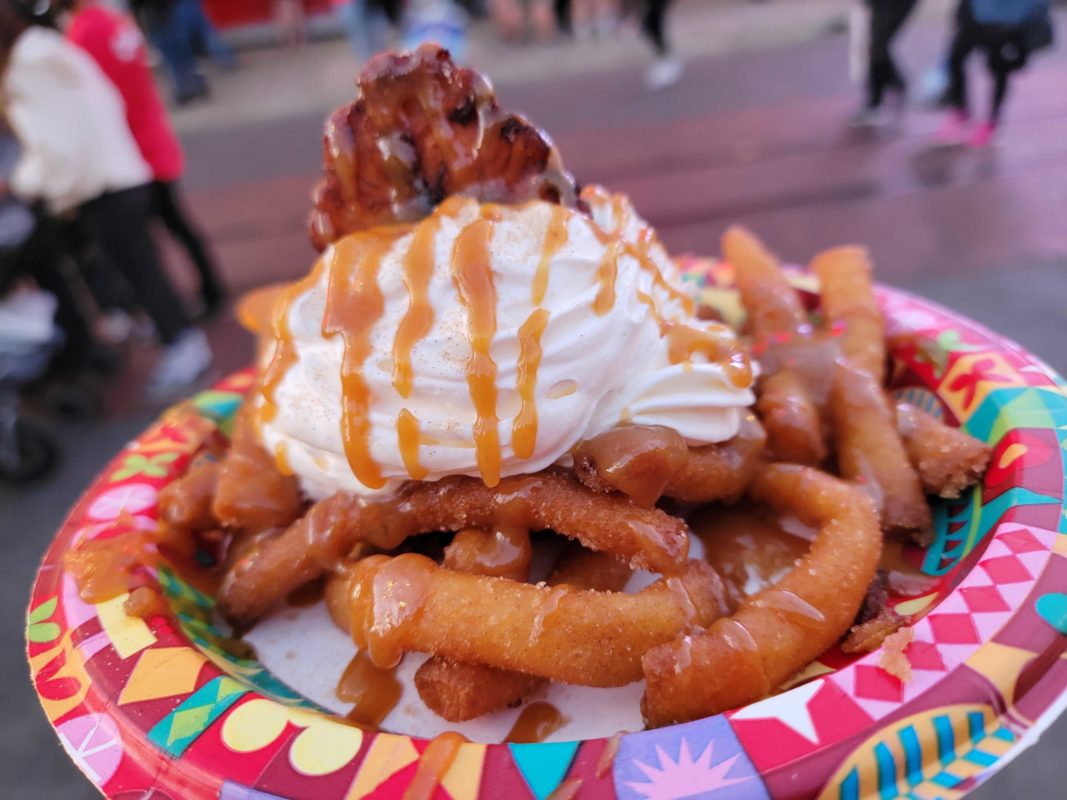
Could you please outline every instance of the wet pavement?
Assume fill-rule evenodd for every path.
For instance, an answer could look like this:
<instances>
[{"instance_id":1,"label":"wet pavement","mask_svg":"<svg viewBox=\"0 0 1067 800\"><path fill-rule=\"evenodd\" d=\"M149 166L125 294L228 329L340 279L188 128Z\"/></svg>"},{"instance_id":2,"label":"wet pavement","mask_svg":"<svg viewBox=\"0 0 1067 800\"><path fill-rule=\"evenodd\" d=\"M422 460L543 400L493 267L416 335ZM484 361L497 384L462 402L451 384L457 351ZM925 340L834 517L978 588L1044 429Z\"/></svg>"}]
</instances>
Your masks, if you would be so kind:
<instances>
[{"instance_id":1,"label":"wet pavement","mask_svg":"<svg viewBox=\"0 0 1067 800\"><path fill-rule=\"evenodd\" d=\"M1066 373L1067 265L1067 47L1038 59L1013 91L1000 144L984 152L931 148L934 115L915 111L899 129L863 137L842 126L856 99L844 74L848 48L842 36L821 36L775 49L695 58L679 86L652 96L640 90L643 51L622 67L609 65L592 74L538 80L527 75L497 81L504 105L521 110L552 132L570 169L584 182L597 181L628 193L674 251L714 253L719 234L730 222L746 223L788 260L803 261L822 246L853 241L869 245L881 280L935 299L1015 339ZM234 290L302 274L313 259L304 230L308 190L318 170L320 122L326 110L296 103L291 114L272 107L270 114L178 118L191 162L186 187L190 204L212 239ZM156 411L136 404L137 369L109 397L111 413L94 427L62 427L67 459L48 484L17 491L0 487L3 532L0 541L0 640L7 644L0 653L0 796L7 798L80 798L94 795L60 750L28 687L22 651L22 616L35 564L65 511L105 460L152 419ZM1067 722L1061 721L1038 745L973 795L978 798L1059 796L1064 769L1058 756L1067 740ZM222 372L248 363L252 345L233 323L223 319L208 328ZM944 34L927 21L908 34L902 53L915 75L935 60ZM310 64L307 75L326 68Z\"/></svg>"}]
</instances>

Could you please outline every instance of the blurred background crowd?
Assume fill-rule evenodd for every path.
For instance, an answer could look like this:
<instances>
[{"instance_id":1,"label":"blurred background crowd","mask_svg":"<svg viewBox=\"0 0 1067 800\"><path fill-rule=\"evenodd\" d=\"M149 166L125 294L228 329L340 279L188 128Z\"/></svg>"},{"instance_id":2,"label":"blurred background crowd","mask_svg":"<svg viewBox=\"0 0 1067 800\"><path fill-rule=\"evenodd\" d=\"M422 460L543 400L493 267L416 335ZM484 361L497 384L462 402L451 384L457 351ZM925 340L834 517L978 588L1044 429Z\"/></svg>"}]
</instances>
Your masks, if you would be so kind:
<instances>
[{"instance_id":1,"label":"blurred background crowd","mask_svg":"<svg viewBox=\"0 0 1067 800\"><path fill-rule=\"evenodd\" d=\"M495 79L504 105L524 112L554 135L571 172L629 193L674 252L715 253L718 234L730 222L748 223L788 260L801 261L819 248L851 240L871 245L881 278L943 300L1017 338L1064 370L1059 341L1067 332L1067 225L1067 50L1061 44L1067 10L1050 0L326 0L0 0L0 537L7 650L0 668L2 704L20 724L0 723L0 795L14 797L90 796L61 755L29 692L17 640L33 568L63 512L108 457L167 405L250 361L251 341L231 321L232 299L258 284L298 277L314 259L305 232L308 192L317 175L322 120L331 108L352 98L357 70L378 50L436 40ZM1052 770L1013 771L1011 793L1050 796Z\"/></svg>"}]
</instances>

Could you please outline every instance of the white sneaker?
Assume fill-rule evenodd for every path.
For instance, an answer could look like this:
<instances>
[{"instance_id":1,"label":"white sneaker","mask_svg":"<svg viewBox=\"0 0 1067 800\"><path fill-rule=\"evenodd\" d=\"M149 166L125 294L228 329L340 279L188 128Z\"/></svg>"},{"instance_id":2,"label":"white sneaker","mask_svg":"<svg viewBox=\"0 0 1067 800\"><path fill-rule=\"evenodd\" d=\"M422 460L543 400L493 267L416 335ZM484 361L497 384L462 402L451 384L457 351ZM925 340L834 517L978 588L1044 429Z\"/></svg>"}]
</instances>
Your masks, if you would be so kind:
<instances>
[{"instance_id":1,"label":"white sneaker","mask_svg":"<svg viewBox=\"0 0 1067 800\"><path fill-rule=\"evenodd\" d=\"M882 108L872 108L864 107L851 117L848 123L850 127L857 128L868 128L866 129L885 127L889 122L889 117Z\"/></svg>"},{"instance_id":2,"label":"white sneaker","mask_svg":"<svg viewBox=\"0 0 1067 800\"><path fill-rule=\"evenodd\" d=\"M213 361L213 355L204 332L197 328L190 328L185 331L163 351L156 365L148 385L147 392L150 398L161 398L187 388L203 375Z\"/></svg>"},{"instance_id":3,"label":"white sneaker","mask_svg":"<svg viewBox=\"0 0 1067 800\"><path fill-rule=\"evenodd\" d=\"M682 60L669 56L656 59L648 69L645 76L646 87L652 91L662 90L675 84L679 81L684 71L684 65Z\"/></svg>"}]
</instances>

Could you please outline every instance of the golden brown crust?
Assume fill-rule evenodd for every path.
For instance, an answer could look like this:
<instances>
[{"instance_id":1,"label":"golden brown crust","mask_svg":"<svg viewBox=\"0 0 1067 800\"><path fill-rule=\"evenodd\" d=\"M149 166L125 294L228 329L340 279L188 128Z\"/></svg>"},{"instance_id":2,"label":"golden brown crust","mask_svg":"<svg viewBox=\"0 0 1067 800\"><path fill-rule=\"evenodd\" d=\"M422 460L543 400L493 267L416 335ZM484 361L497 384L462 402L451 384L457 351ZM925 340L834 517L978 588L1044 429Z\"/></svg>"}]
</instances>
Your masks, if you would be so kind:
<instances>
[{"instance_id":1,"label":"golden brown crust","mask_svg":"<svg viewBox=\"0 0 1067 800\"><path fill-rule=\"evenodd\" d=\"M475 662L570 683L603 687L624 685L641 678L641 656L652 647L672 640L678 632L692 626L706 626L725 612L723 585L714 570L703 561L688 561L678 578L661 580L636 594L572 589L559 593L559 587L526 584L502 578L476 576L447 570L422 557L406 553L407 566L419 559L420 605L392 634L402 650L431 653L458 661ZM390 568L391 558L356 563L354 586L373 583L379 570Z\"/></svg>"},{"instance_id":2,"label":"golden brown crust","mask_svg":"<svg viewBox=\"0 0 1067 800\"><path fill-rule=\"evenodd\" d=\"M462 663L435 656L428 659L415 673L415 684L420 696L429 708L444 719L455 722L467 720L517 704L545 683L544 678L473 663ZM621 591L632 571L625 563L612 555L589 550L573 543L562 552L548 583L550 587L565 584L581 589L604 591Z\"/></svg>"},{"instance_id":3,"label":"golden brown crust","mask_svg":"<svg viewBox=\"0 0 1067 800\"><path fill-rule=\"evenodd\" d=\"M799 375L789 368L761 377L756 409L767 433L767 447L769 455L774 460L815 466L825 461L827 453L822 421L817 407L809 395Z\"/></svg>"},{"instance_id":4,"label":"golden brown crust","mask_svg":"<svg viewBox=\"0 0 1067 800\"><path fill-rule=\"evenodd\" d=\"M191 467L187 473L161 490L159 497L160 520L172 526L195 532L209 529L217 526L218 522L212 512L212 504L217 490L220 468L219 462L204 459Z\"/></svg>"},{"instance_id":5,"label":"golden brown crust","mask_svg":"<svg viewBox=\"0 0 1067 800\"><path fill-rule=\"evenodd\" d=\"M955 499L980 480L987 467L992 451L988 445L970 436L960 429L949 426L918 408L907 403L898 403L896 407L898 429L911 462L917 471L926 492L948 499Z\"/></svg>"},{"instance_id":6,"label":"golden brown crust","mask_svg":"<svg viewBox=\"0 0 1067 800\"><path fill-rule=\"evenodd\" d=\"M872 497L879 507L883 528L891 534L910 536L918 541L925 541L932 529L932 517L917 474L908 459L896 427L895 409L872 374L854 368L842 362L837 365L832 386L830 408L835 437L838 468L844 478L857 481Z\"/></svg>"},{"instance_id":7,"label":"golden brown crust","mask_svg":"<svg viewBox=\"0 0 1067 800\"><path fill-rule=\"evenodd\" d=\"M688 635L649 651L643 661L647 690L641 707L649 725L657 726L704 717L756 700L790 677L839 639L855 617L877 567L882 543L876 514L868 499L854 487L825 473L797 465L771 465L757 475L749 492L755 501L768 503L781 513L791 513L819 529L810 550L780 582L745 600L734 615L716 622L704 632Z\"/></svg>"},{"instance_id":8,"label":"golden brown crust","mask_svg":"<svg viewBox=\"0 0 1067 800\"><path fill-rule=\"evenodd\" d=\"M324 138L325 176L314 191L310 229L313 245L320 250L352 231L422 218L449 195L463 195L485 201L515 202L537 198L573 207L577 204L574 180L566 173L548 136L520 116L501 111L489 83L478 73L455 66L447 51L433 44L405 54L382 53L370 60L359 77L359 99L335 111L327 122Z\"/></svg>"},{"instance_id":9,"label":"golden brown crust","mask_svg":"<svg viewBox=\"0 0 1067 800\"><path fill-rule=\"evenodd\" d=\"M280 474L275 461L259 442L254 429L250 404L246 403L238 414L230 446L223 459L218 474L217 487L212 506L212 514L223 527L247 533L252 533L289 526L305 508L294 476Z\"/></svg>"},{"instance_id":10,"label":"golden brown crust","mask_svg":"<svg viewBox=\"0 0 1067 800\"><path fill-rule=\"evenodd\" d=\"M763 427L754 415L747 415L735 437L727 442L688 448L681 437L672 431L666 431L670 436L661 434L665 429L622 426L581 444L574 450L574 471L580 481L596 493L619 491L627 494L639 505L650 505L663 496L686 502L736 501L745 491L762 458L766 439Z\"/></svg>"},{"instance_id":11,"label":"golden brown crust","mask_svg":"<svg viewBox=\"0 0 1067 800\"><path fill-rule=\"evenodd\" d=\"M870 374L880 383L884 382L886 360L885 323L874 297L869 255L863 247L847 246L826 250L816 256L811 265L812 271L818 276L821 286L821 303L827 322L840 329L842 357L855 367Z\"/></svg>"},{"instance_id":12,"label":"golden brown crust","mask_svg":"<svg viewBox=\"0 0 1067 800\"><path fill-rule=\"evenodd\" d=\"M255 621L287 594L331 567L361 540L386 550L397 546L409 536L433 531L491 527L497 523L524 524L529 530L550 529L581 542L586 547L616 554L636 566L670 574L684 564L688 546L688 530L684 522L658 509L638 508L621 495L596 495L564 473L549 471L534 475L504 479L492 489L473 477L451 477L435 483L413 483L389 500L370 504L351 495L339 494L314 505L309 512L278 537L267 542L250 557L235 564L224 580L219 599L220 608L231 620L245 625Z\"/></svg>"}]
</instances>

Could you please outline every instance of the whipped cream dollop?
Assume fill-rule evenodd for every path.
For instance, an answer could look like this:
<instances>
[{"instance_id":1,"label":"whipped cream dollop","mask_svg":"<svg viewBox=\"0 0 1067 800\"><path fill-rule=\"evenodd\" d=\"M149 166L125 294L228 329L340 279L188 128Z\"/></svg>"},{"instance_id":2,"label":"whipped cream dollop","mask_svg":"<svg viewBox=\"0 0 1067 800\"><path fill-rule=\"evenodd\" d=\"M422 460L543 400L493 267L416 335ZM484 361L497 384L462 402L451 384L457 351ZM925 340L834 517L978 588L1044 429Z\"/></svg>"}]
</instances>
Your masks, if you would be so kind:
<instances>
[{"instance_id":1,"label":"whipped cream dollop","mask_svg":"<svg viewBox=\"0 0 1067 800\"><path fill-rule=\"evenodd\" d=\"M255 400L262 442L314 500L340 490L366 495L387 494L409 479L434 480L457 474L481 476L490 486L504 476L536 472L564 459L577 443L623 423L669 426L694 445L733 438L753 397L750 372L731 331L718 323L695 320L676 266L625 197L592 188L583 193L592 216L540 200L510 207L451 197L420 223L355 233L330 246L310 275L287 288L273 305L273 325L263 338L260 385Z\"/></svg>"}]
</instances>

